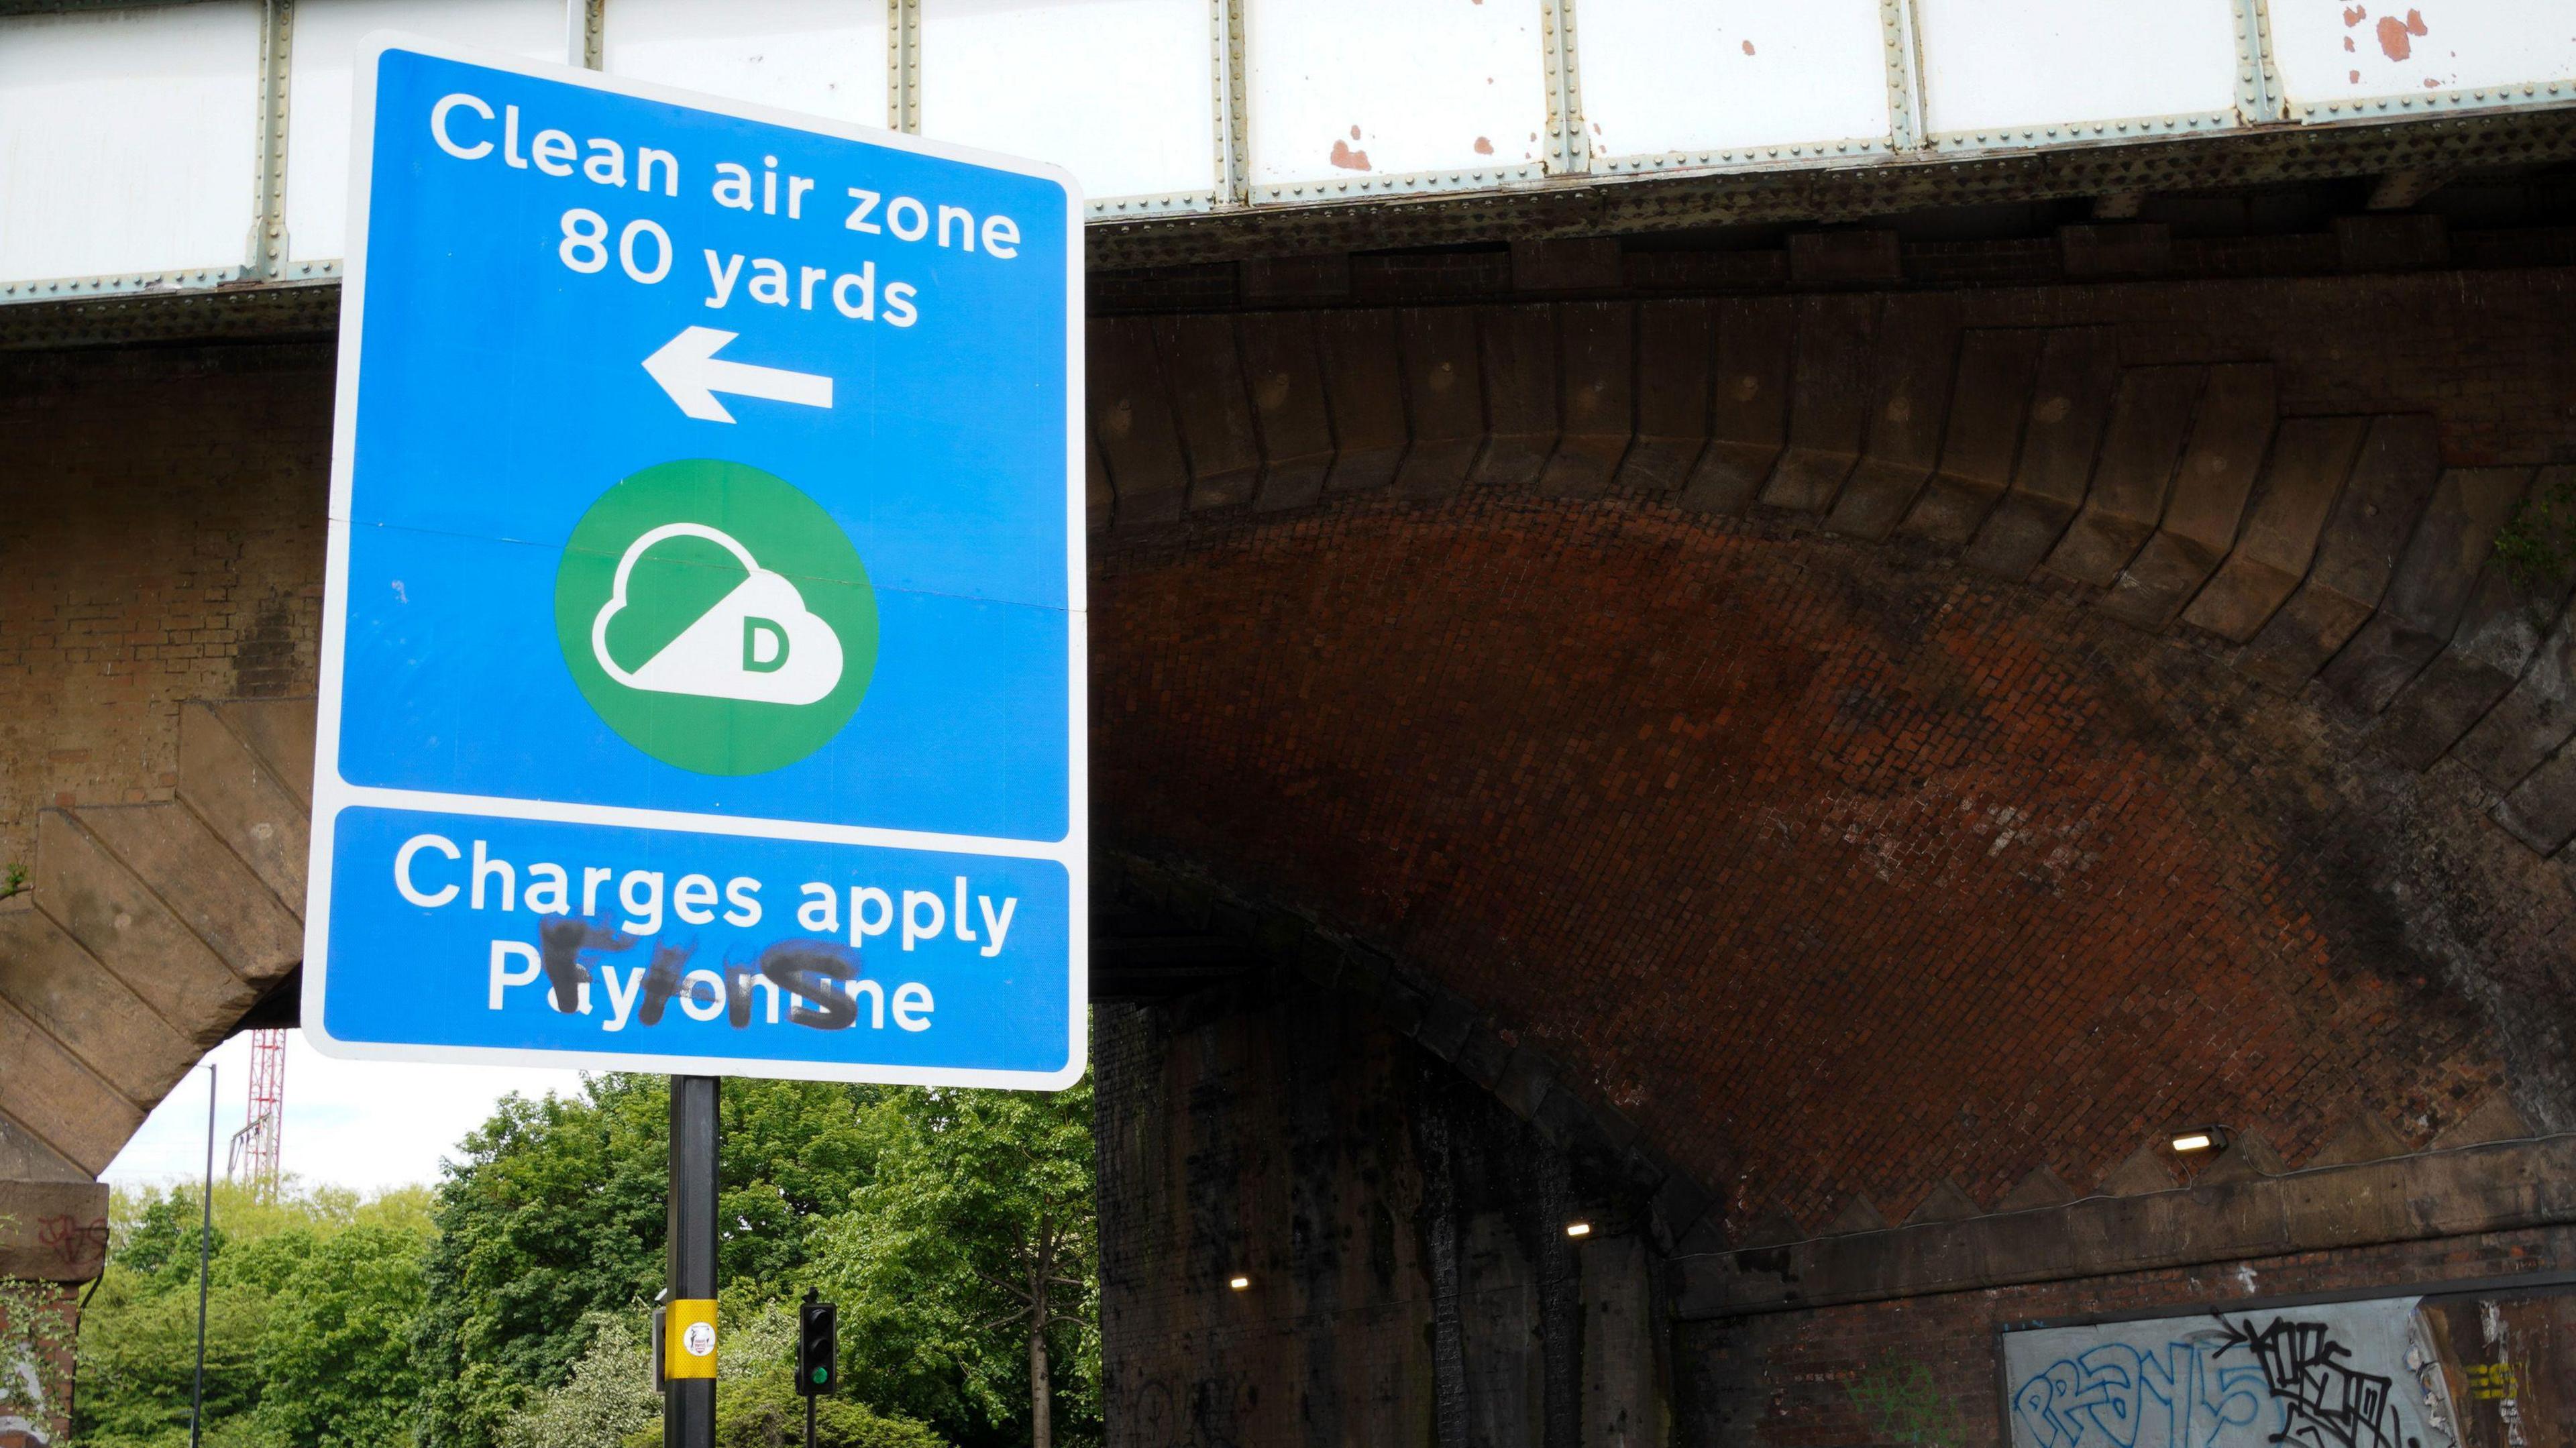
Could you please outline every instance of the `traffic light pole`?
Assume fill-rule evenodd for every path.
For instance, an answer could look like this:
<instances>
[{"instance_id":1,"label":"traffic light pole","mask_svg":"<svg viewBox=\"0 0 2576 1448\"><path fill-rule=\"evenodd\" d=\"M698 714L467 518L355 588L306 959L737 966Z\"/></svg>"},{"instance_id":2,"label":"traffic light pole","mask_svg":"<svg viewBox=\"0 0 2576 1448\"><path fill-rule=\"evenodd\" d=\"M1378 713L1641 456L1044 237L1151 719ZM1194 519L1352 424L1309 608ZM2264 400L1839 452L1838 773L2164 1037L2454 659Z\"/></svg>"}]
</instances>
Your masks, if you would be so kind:
<instances>
[{"instance_id":1,"label":"traffic light pole","mask_svg":"<svg viewBox=\"0 0 2576 1448\"><path fill-rule=\"evenodd\" d=\"M670 1081L670 1162L666 1228L669 1298L665 1340L664 1448L713 1448L715 1423L715 1321L717 1225L718 1078L676 1075Z\"/></svg>"}]
</instances>

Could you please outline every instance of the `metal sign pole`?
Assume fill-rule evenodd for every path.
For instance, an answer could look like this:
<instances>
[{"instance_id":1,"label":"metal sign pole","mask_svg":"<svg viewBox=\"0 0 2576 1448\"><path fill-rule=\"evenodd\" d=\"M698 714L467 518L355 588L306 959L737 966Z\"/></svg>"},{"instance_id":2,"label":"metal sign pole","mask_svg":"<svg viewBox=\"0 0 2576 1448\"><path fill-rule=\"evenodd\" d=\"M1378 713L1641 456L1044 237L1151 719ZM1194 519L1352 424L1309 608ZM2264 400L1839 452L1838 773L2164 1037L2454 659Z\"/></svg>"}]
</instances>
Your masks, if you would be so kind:
<instances>
[{"instance_id":1,"label":"metal sign pole","mask_svg":"<svg viewBox=\"0 0 2576 1448\"><path fill-rule=\"evenodd\" d=\"M663 1343L665 1448L712 1448L715 1431L717 1190L719 1080L713 1077L676 1075L670 1081L670 1164L666 1226L669 1297Z\"/></svg>"},{"instance_id":2,"label":"metal sign pole","mask_svg":"<svg viewBox=\"0 0 2576 1448\"><path fill-rule=\"evenodd\" d=\"M195 1363L190 1424L190 1448L198 1448L202 1440L202 1420L211 1235L211 1190L217 1104L218 1068L210 1062L207 1069L209 1084L209 1100L204 1179L201 1198L200 1264Z\"/></svg>"}]
</instances>

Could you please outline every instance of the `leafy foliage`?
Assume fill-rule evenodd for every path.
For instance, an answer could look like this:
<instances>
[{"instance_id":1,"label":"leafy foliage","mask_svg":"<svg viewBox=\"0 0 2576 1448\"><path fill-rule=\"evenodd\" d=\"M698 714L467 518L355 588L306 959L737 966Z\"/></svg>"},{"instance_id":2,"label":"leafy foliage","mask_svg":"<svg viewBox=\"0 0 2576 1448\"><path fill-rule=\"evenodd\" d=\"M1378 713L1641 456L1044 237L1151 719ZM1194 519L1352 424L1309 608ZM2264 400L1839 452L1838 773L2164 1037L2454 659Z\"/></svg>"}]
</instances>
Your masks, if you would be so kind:
<instances>
[{"instance_id":1,"label":"leafy foliage","mask_svg":"<svg viewBox=\"0 0 2576 1448\"><path fill-rule=\"evenodd\" d=\"M660 1401L651 1390L644 1322L662 1280L669 1098L661 1077L587 1077L576 1094L507 1099L462 1143L441 1184L364 1199L342 1191L290 1192L274 1203L218 1187L208 1314L207 1442L215 1448L605 1448L658 1444ZM985 1448L1039 1442L1031 1367L1050 1369L1053 1442L1098 1440L1098 1342L1093 1326L1090 1103L1087 1087L1054 1097L729 1080L722 1093L719 1205L724 1368L717 1395L722 1448L782 1448L802 1442L803 1404L792 1388L794 1301L814 1285L842 1305L843 1391L818 1405L822 1448ZM77 1438L86 1448L177 1448L186 1441L194 1354L199 1201L183 1190L118 1194L109 1269L81 1331Z\"/></svg>"},{"instance_id":2,"label":"leafy foliage","mask_svg":"<svg viewBox=\"0 0 2576 1448\"><path fill-rule=\"evenodd\" d=\"M462 1158L439 1191L438 1240L429 1260L429 1305L416 1341L435 1378L425 1401L422 1440L432 1448L496 1448L503 1424L537 1391L564 1381L605 1314L632 1314L662 1287L668 1128L668 1086L660 1076L610 1075L586 1079L581 1096L505 1099L489 1122L465 1139ZM721 1093L719 1274L739 1290L777 1293L805 1259L807 1238L826 1213L846 1208L879 1153L861 1110L876 1098L869 1088L803 1082L733 1081Z\"/></svg>"},{"instance_id":3,"label":"leafy foliage","mask_svg":"<svg viewBox=\"0 0 2576 1448\"><path fill-rule=\"evenodd\" d=\"M2519 503L2513 517L2499 530L2493 545L2495 555L2517 583L2528 589L2538 589L2553 579L2563 577L2576 562L2576 472L2563 473Z\"/></svg>"},{"instance_id":4,"label":"leafy foliage","mask_svg":"<svg viewBox=\"0 0 2576 1448\"><path fill-rule=\"evenodd\" d=\"M645 1432L658 1436L661 1410L651 1379L648 1336L627 1316L600 1314L588 1326L591 1346L574 1365L566 1381L540 1395L506 1422L502 1435L503 1448L604 1448Z\"/></svg>"},{"instance_id":5,"label":"leafy foliage","mask_svg":"<svg viewBox=\"0 0 2576 1448\"><path fill-rule=\"evenodd\" d=\"M919 1091L890 1095L878 1108L886 1144L874 1181L857 1196L856 1209L824 1224L815 1267L824 1291L840 1299L848 1379L862 1396L923 1418L963 1442L996 1440L1005 1425L1033 1421L1029 1324L1047 1350L1042 1360L1066 1380L1050 1394L1079 1431L1098 1424L1099 1345L1092 1306L1095 1271L1090 1089L1086 1084L1051 1097L999 1092Z\"/></svg>"},{"instance_id":6,"label":"leafy foliage","mask_svg":"<svg viewBox=\"0 0 2576 1448\"><path fill-rule=\"evenodd\" d=\"M265 1200L246 1190L219 1185L208 1282L206 1385L207 1441L227 1445L311 1444L318 1448L397 1442L419 1385L408 1364L407 1334L419 1310L421 1260L429 1238L425 1191L414 1187L369 1200L330 1189ZM111 1210L112 1247L105 1276L82 1320L74 1437L97 1448L172 1448L187 1441L195 1354L200 1203L193 1189L116 1193Z\"/></svg>"}]
</instances>

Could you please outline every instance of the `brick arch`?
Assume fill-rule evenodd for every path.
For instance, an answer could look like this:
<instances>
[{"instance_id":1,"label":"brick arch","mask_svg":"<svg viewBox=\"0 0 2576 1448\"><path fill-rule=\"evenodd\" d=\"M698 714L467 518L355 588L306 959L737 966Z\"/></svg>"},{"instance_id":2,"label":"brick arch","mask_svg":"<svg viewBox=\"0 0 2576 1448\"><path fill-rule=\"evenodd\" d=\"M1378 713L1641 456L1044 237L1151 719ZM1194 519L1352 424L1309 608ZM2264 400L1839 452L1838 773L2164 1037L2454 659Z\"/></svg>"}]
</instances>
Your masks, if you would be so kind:
<instances>
[{"instance_id":1,"label":"brick arch","mask_svg":"<svg viewBox=\"0 0 2576 1448\"><path fill-rule=\"evenodd\" d=\"M2557 1127L2576 1119L2559 1054L2573 996L2555 944L2567 912L2556 750L2569 731L2563 581L2524 583L2489 560L2514 504L2561 475L2462 448L2460 419L2424 410L2320 411L2293 367L2144 356L2117 319L2033 314L2034 326L1969 327L1942 297L1821 297L1172 318L1101 323L1093 334L1096 772L1103 838L1262 885L1458 991L1721 1194L1729 1237L1997 1207L2114 1177L2163 1126L2225 1120L2292 1164L2348 1159L2355 1136L2418 1150L2486 1109Z\"/></svg>"}]
</instances>

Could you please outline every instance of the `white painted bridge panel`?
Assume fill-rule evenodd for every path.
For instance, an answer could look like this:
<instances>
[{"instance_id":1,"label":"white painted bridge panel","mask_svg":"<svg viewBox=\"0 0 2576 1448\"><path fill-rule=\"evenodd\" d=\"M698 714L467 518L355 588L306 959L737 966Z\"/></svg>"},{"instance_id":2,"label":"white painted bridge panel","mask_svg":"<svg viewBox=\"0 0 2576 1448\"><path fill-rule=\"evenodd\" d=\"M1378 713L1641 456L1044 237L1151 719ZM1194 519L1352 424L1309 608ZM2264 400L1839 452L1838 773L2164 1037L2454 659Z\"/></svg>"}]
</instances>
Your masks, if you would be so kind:
<instances>
[{"instance_id":1,"label":"white painted bridge panel","mask_svg":"<svg viewBox=\"0 0 2576 1448\"><path fill-rule=\"evenodd\" d=\"M2576 9L2566 0L2167 0L1479 0L563 0L87 0L73 8L0 0L0 301L320 273L344 246L350 57L363 33L390 27L532 57L581 61L593 21L610 72L865 125L913 122L930 136L1064 164L1104 216L1514 188L1636 173L1864 164L1917 152L2037 147L2490 108L2576 106ZM262 91L284 99L283 272L252 244L263 219ZM263 10L285 18L285 71L264 81Z\"/></svg>"},{"instance_id":2,"label":"white painted bridge panel","mask_svg":"<svg viewBox=\"0 0 2576 1448\"><path fill-rule=\"evenodd\" d=\"M1287 199L1399 189L1396 179L1427 173L1466 173L1490 178L1539 174L1548 152L1549 119L1541 0L1491 0L1471 5L1449 0L1247 0L1251 186Z\"/></svg>"},{"instance_id":3,"label":"white painted bridge panel","mask_svg":"<svg viewBox=\"0 0 2576 1448\"><path fill-rule=\"evenodd\" d=\"M883 125L886 119L887 33L885 7L840 0L733 0L719 8L699 0L622 0L603 9L604 69L609 73L856 124Z\"/></svg>"},{"instance_id":4,"label":"white painted bridge panel","mask_svg":"<svg viewBox=\"0 0 2576 1448\"><path fill-rule=\"evenodd\" d=\"M2168 0L2149 6L2130 0L1915 0L1921 23L1927 125L1934 135L1996 133L2232 112L2237 104L2238 63L2235 12L2230 0Z\"/></svg>"},{"instance_id":5,"label":"white painted bridge panel","mask_svg":"<svg viewBox=\"0 0 2576 1448\"><path fill-rule=\"evenodd\" d=\"M256 210L260 8L249 0L181 6L0 17L0 281L92 274L239 268L247 257Z\"/></svg>"},{"instance_id":6,"label":"white painted bridge panel","mask_svg":"<svg viewBox=\"0 0 2576 1448\"><path fill-rule=\"evenodd\" d=\"M1752 0L1585 0L1580 10L1579 48L1584 112L1596 158L1722 155L1847 140L1889 143L1891 126L1880 0L1803 0L1795 5Z\"/></svg>"},{"instance_id":7,"label":"white painted bridge panel","mask_svg":"<svg viewBox=\"0 0 2576 1448\"><path fill-rule=\"evenodd\" d=\"M2429 94L2509 86L2539 80L2576 78L2576 7L2565 0L2425 0L2421 5L2387 5L2365 0L2272 0L2271 21L2279 68L2291 102L2314 112L2361 106L2382 98L2419 106Z\"/></svg>"},{"instance_id":8,"label":"white painted bridge panel","mask_svg":"<svg viewBox=\"0 0 2576 1448\"><path fill-rule=\"evenodd\" d=\"M1076 173L1090 197L1210 192L1218 185L1215 145L1213 32L1206 0L922 0L922 132L934 138L1062 164Z\"/></svg>"}]
</instances>

